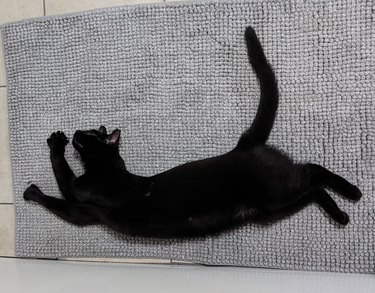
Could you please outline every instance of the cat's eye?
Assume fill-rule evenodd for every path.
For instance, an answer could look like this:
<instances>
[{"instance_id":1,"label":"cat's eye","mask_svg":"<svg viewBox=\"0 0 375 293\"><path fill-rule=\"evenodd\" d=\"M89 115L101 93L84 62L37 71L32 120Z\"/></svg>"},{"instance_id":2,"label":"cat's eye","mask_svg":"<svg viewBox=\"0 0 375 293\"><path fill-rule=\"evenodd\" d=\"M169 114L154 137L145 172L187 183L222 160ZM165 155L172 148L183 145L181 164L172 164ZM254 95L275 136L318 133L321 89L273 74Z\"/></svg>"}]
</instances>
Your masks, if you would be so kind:
<instances>
[{"instance_id":1,"label":"cat's eye","mask_svg":"<svg viewBox=\"0 0 375 293\"><path fill-rule=\"evenodd\" d=\"M107 135L103 133L98 133L98 137L103 140L106 140L107 139Z\"/></svg>"}]
</instances>

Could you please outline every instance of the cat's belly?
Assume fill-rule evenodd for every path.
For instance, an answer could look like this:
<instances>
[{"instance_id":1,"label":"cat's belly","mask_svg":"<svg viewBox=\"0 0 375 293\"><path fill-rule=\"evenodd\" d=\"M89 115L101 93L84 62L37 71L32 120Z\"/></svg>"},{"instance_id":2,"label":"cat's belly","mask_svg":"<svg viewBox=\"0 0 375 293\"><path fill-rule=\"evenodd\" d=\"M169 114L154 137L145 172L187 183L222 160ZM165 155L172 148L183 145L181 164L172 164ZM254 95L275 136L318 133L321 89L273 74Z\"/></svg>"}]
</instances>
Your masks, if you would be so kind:
<instances>
[{"instance_id":1,"label":"cat's belly","mask_svg":"<svg viewBox=\"0 0 375 293\"><path fill-rule=\"evenodd\" d=\"M203 236L209 234L221 232L226 229L242 225L260 216L258 209L248 208L242 205L232 208L225 208L214 210L206 211L202 213L196 213L180 214L172 216L165 213L156 213L150 214L140 221L139 217L133 221L128 219L127 218L126 225L121 225L122 227L126 227L126 230L119 232L124 232L139 236L158 237L174 237Z\"/></svg>"}]
</instances>

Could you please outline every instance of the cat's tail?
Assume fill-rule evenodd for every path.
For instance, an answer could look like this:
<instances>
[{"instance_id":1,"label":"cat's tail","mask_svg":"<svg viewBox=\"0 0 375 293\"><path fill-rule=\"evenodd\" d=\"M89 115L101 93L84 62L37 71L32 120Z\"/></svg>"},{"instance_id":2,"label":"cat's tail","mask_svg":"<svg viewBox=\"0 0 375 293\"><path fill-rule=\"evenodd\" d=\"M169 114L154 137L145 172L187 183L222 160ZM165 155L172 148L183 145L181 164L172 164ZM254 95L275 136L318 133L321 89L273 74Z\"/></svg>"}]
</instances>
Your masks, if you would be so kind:
<instances>
[{"instance_id":1,"label":"cat's tail","mask_svg":"<svg viewBox=\"0 0 375 293\"><path fill-rule=\"evenodd\" d=\"M259 81L261 93L260 100L256 116L250 128L243 133L235 149L239 150L243 150L257 144L264 144L267 140L273 126L278 106L278 93L277 82L273 71L265 56L262 46L254 30L250 27L248 27L245 33L245 37L247 45L248 55L249 61L253 68Z\"/></svg>"}]
</instances>

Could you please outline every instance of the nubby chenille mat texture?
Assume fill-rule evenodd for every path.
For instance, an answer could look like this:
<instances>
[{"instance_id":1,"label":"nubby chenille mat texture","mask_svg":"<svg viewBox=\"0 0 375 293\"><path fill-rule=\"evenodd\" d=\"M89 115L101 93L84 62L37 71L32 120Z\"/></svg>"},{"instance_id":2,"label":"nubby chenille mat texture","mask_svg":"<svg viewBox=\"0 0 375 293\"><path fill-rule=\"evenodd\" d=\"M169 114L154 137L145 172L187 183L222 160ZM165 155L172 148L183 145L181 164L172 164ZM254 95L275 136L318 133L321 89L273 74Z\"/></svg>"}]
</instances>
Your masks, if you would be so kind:
<instances>
[{"instance_id":1,"label":"nubby chenille mat texture","mask_svg":"<svg viewBox=\"0 0 375 293\"><path fill-rule=\"evenodd\" d=\"M32 19L1 26L7 72L11 153L16 212L16 250L18 257L118 257L174 259L208 264L351 272L375 272L375 49L374 2L363 0L291 0L188 2L118 7L66 15ZM142 175L151 175L185 162L225 153L235 146L240 135L252 122L259 100L259 86L254 73L248 62L244 36L245 27L253 26L275 71L280 91L280 106L269 143L282 149L299 162L313 162L322 165L358 185L364 197L355 204L333 194L340 207L349 214L351 222L345 227L338 226L313 204L297 214L271 225L264 226L252 224L218 235L192 239L147 239L118 234L100 226L78 227L66 223L38 205L24 202L22 195L30 182L37 184L47 195L60 196L50 163L46 140L53 131L62 130L71 138L75 130L96 128L103 124L109 129L122 128L121 153L130 171ZM76 174L82 173L82 167L77 154L69 143L65 153Z\"/></svg>"}]
</instances>

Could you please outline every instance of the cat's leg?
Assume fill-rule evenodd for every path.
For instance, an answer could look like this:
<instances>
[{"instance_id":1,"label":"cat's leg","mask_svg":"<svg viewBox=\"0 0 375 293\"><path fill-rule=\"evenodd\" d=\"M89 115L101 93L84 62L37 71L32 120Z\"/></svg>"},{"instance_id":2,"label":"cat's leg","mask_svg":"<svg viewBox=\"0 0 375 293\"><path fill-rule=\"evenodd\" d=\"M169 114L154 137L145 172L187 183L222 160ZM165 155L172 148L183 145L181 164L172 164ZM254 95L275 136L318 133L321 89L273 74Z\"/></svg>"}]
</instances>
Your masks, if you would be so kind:
<instances>
[{"instance_id":1,"label":"cat's leg","mask_svg":"<svg viewBox=\"0 0 375 293\"><path fill-rule=\"evenodd\" d=\"M340 209L328 193L322 188L314 188L296 195L287 202L284 203L284 207L280 208L274 209L268 207L262 211L265 213L256 220L261 222L265 221L273 221L287 217L301 210L305 207L311 203L315 201L329 214L332 219L341 224L345 225L348 223L349 219L348 215Z\"/></svg>"},{"instance_id":2,"label":"cat's leg","mask_svg":"<svg viewBox=\"0 0 375 293\"><path fill-rule=\"evenodd\" d=\"M343 211L338 207L336 203L332 198L325 190L321 188L316 191L315 197L315 201L328 213L331 218L340 224L345 225L347 225L349 221L349 216Z\"/></svg>"},{"instance_id":3,"label":"cat's leg","mask_svg":"<svg viewBox=\"0 0 375 293\"><path fill-rule=\"evenodd\" d=\"M50 149L50 158L55 176L57 182L60 190L64 198L71 200L75 200L72 185L76 177L67 162L64 156L65 151L65 147L69 141L63 132L57 131L59 132L52 133L49 139L46 140Z\"/></svg>"},{"instance_id":4,"label":"cat's leg","mask_svg":"<svg viewBox=\"0 0 375 293\"><path fill-rule=\"evenodd\" d=\"M362 195L360 190L354 185L350 183L342 177L333 173L321 166L314 164L307 164L308 171L311 177L311 181L312 187L325 187L329 188L351 200L359 200Z\"/></svg>"},{"instance_id":5,"label":"cat's leg","mask_svg":"<svg viewBox=\"0 0 375 293\"><path fill-rule=\"evenodd\" d=\"M90 225L98 223L95 216L91 213L89 208L82 204L75 202L69 201L62 199L51 197L44 194L36 185L32 184L25 191L23 196L25 200L31 200L36 202L42 205L55 214L61 218L69 222L79 226Z\"/></svg>"},{"instance_id":6,"label":"cat's leg","mask_svg":"<svg viewBox=\"0 0 375 293\"><path fill-rule=\"evenodd\" d=\"M271 222L288 217L298 212L308 205L315 201L315 195L314 190L307 190L303 192L296 192L293 196L289 196L283 199L282 203L275 204L273 203L268 203L261 208L259 215L254 221L261 222Z\"/></svg>"}]
</instances>

